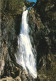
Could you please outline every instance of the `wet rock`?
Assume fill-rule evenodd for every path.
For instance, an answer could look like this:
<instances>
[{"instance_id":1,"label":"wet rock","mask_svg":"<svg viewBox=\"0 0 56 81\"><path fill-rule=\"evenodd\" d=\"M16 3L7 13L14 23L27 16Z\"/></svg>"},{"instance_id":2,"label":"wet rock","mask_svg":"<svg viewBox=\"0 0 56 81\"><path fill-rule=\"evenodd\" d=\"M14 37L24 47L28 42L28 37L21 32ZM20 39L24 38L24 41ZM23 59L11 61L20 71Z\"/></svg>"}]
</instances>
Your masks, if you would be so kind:
<instances>
[{"instance_id":1,"label":"wet rock","mask_svg":"<svg viewBox=\"0 0 56 81\"><path fill-rule=\"evenodd\" d=\"M11 77L6 77L8 78L4 78L0 80L1 81L16 81Z\"/></svg>"},{"instance_id":2,"label":"wet rock","mask_svg":"<svg viewBox=\"0 0 56 81\"><path fill-rule=\"evenodd\" d=\"M21 81L21 79L18 75L15 80L16 81Z\"/></svg>"}]
</instances>

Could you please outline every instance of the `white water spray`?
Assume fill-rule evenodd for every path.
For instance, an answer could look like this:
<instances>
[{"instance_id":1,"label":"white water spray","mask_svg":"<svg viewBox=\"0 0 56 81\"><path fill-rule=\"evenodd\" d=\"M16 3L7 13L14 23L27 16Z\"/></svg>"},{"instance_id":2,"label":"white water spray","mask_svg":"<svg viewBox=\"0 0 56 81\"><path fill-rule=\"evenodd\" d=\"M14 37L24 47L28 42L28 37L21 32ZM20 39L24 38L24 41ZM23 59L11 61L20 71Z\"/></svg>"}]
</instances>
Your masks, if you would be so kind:
<instances>
[{"instance_id":1,"label":"white water spray","mask_svg":"<svg viewBox=\"0 0 56 81\"><path fill-rule=\"evenodd\" d=\"M18 39L18 45L19 51L18 51L16 59L18 64L20 64L24 69L29 71L29 73L34 77L32 78L36 78L37 77L36 64L34 56L32 51L32 47L29 35L29 28L27 18L28 10L27 10L23 12L22 17L22 21L21 28L20 37Z\"/></svg>"}]
</instances>

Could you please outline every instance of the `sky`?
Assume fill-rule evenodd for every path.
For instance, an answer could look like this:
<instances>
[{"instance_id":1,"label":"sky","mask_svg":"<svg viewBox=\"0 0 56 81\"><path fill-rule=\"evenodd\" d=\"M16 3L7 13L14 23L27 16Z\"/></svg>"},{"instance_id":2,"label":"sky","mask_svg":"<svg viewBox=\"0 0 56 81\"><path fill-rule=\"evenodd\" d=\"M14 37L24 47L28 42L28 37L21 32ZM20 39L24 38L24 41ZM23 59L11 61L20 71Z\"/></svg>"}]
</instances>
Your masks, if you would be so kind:
<instances>
[{"instance_id":1,"label":"sky","mask_svg":"<svg viewBox=\"0 0 56 81\"><path fill-rule=\"evenodd\" d=\"M37 0L26 0L30 2L35 2L36 4Z\"/></svg>"}]
</instances>

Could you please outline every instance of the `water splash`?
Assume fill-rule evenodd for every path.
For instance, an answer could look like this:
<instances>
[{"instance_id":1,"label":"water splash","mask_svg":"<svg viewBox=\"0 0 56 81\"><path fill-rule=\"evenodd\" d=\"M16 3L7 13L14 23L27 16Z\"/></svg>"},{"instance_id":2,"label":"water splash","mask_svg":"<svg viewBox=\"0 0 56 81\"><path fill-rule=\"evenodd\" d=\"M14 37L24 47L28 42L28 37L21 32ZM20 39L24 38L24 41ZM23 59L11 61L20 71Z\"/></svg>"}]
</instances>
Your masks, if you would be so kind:
<instances>
[{"instance_id":1,"label":"water splash","mask_svg":"<svg viewBox=\"0 0 56 81\"><path fill-rule=\"evenodd\" d=\"M26 70L28 70L31 75L35 78L37 77L36 64L34 56L32 51L32 47L29 35L29 31L28 20L27 21L28 17L27 19L28 10L27 10L23 12L22 17L22 21L21 28L20 37L18 39L18 48L19 48L16 59L18 64L19 64Z\"/></svg>"}]
</instances>

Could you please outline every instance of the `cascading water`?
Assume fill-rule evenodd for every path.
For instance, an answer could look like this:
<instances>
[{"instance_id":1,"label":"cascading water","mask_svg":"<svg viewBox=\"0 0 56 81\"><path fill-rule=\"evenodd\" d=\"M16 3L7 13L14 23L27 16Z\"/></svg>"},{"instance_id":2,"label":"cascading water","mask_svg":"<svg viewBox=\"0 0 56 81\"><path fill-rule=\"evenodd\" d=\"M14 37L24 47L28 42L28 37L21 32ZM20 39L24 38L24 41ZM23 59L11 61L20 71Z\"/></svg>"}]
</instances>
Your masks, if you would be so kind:
<instances>
[{"instance_id":1,"label":"cascading water","mask_svg":"<svg viewBox=\"0 0 56 81\"><path fill-rule=\"evenodd\" d=\"M32 47L29 35L29 28L28 24L27 19L28 10L27 10L23 12L22 17L21 29L19 38L18 39L18 48L19 48L16 58L17 63L21 65L25 70L28 70L31 75L35 78L37 77L36 64L34 56L32 51Z\"/></svg>"}]
</instances>

